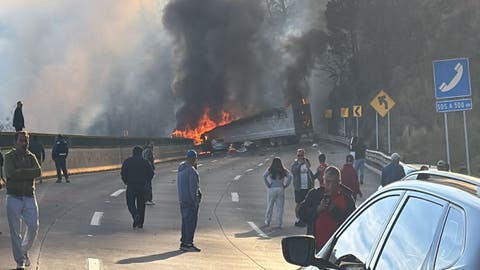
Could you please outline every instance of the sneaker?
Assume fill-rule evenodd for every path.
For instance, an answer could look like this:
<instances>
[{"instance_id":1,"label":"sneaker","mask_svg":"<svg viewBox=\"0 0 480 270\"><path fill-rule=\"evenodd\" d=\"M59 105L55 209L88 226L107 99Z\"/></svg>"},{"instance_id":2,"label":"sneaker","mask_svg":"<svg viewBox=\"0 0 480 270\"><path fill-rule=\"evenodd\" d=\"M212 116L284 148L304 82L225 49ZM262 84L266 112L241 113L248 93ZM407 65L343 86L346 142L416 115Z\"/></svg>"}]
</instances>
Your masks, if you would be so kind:
<instances>
[{"instance_id":1,"label":"sneaker","mask_svg":"<svg viewBox=\"0 0 480 270\"><path fill-rule=\"evenodd\" d=\"M17 265L16 270L24 270L25 268L25 264L23 263L17 263Z\"/></svg>"},{"instance_id":2,"label":"sneaker","mask_svg":"<svg viewBox=\"0 0 480 270\"><path fill-rule=\"evenodd\" d=\"M199 252L202 250L197 247L193 245L183 245L185 246L181 246L180 249L185 252Z\"/></svg>"},{"instance_id":3,"label":"sneaker","mask_svg":"<svg viewBox=\"0 0 480 270\"><path fill-rule=\"evenodd\" d=\"M66 183L70 183L70 180L68 179L66 179Z\"/></svg>"},{"instance_id":4,"label":"sneaker","mask_svg":"<svg viewBox=\"0 0 480 270\"><path fill-rule=\"evenodd\" d=\"M59 179L55 182L57 183L61 183L61 179Z\"/></svg>"},{"instance_id":5,"label":"sneaker","mask_svg":"<svg viewBox=\"0 0 480 270\"><path fill-rule=\"evenodd\" d=\"M147 201L146 200L145 205L154 205L156 204L152 201Z\"/></svg>"}]
</instances>

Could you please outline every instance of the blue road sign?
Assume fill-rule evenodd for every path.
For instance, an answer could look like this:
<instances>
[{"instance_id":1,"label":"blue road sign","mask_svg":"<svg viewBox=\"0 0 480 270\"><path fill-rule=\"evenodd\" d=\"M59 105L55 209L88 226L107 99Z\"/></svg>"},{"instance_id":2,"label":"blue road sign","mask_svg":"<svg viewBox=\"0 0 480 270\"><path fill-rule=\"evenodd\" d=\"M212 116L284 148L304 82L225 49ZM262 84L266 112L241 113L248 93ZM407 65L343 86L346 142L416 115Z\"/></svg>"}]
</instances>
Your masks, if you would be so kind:
<instances>
[{"instance_id":1,"label":"blue road sign","mask_svg":"<svg viewBox=\"0 0 480 270\"><path fill-rule=\"evenodd\" d=\"M471 96L471 87L469 69L469 63L467 58L461 58L455 59L433 61L434 77L435 95L436 99L454 98Z\"/></svg>"},{"instance_id":2,"label":"blue road sign","mask_svg":"<svg viewBox=\"0 0 480 270\"><path fill-rule=\"evenodd\" d=\"M471 97L467 99L448 100L438 101L436 103L436 111L440 113L442 113L460 111L472 110L473 105Z\"/></svg>"}]
</instances>

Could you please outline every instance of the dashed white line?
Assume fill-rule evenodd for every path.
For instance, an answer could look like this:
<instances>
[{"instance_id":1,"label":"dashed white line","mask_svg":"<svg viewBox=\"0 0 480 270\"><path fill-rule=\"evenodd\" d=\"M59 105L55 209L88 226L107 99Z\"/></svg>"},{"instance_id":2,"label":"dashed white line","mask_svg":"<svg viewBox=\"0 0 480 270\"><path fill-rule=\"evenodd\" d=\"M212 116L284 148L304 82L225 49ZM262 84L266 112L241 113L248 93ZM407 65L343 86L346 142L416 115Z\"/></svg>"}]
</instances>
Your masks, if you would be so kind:
<instances>
[{"instance_id":1,"label":"dashed white line","mask_svg":"<svg viewBox=\"0 0 480 270\"><path fill-rule=\"evenodd\" d=\"M113 197L117 197L127 189L120 189L116 191L109 196Z\"/></svg>"},{"instance_id":2,"label":"dashed white line","mask_svg":"<svg viewBox=\"0 0 480 270\"><path fill-rule=\"evenodd\" d=\"M273 153L270 157L274 157Z\"/></svg>"},{"instance_id":3,"label":"dashed white line","mask_svg":"<svg viewBox=\"0 0 480 270\"><path fill-rule=\"evenodd\" d=\"M177 171L179 170L173 170L170 172L175 173L179 172Z\"/></svg>"},{"instance_id":4,"label":"dashed white line","mask_svg":"<svg viewBox=\"0 0 480 270\"><path fill-rule=\"evenodd\" d=\"M218 161L217 160L213 160L210 162L214 163Z\"/></svg>"},{"instance_id":5,"label":"dashed white line","mask_svg":"<svg viewBox=\"0 0 480 270\"><path fill-rule=\"evenodd\" d=\"M232 192L231 195L232 201L235 202L239 202L239 194L236 192Z\"/></svg>"},{"instance_id":6,"label":"dashed white line","mask_svg":"<svg viewBox=\"0 0 480 270\"><path fill-rule=\"evenodd\" d=\"M95 226L100 226L101 220L103 216L104 213L102 212L95 212L93 216L92 217L90 225Z\"/></svg>"},{"instance_id":7,"label":"dashed white line","mask_svg":"<svg viewBox=\"0 0 480 270\"><path fill-rule=\"evenodd\" d=\"M92 258L88 258L87 260L87 264L88 270L98 270L102 269L101 262L99 259Z\"/></svg>"},{"instance_id":8,"label":"dashed white line","mask_svg":"<svg viewBox=\"0 0 480 270\"><path fill-rule=\"evenodd\" d=\"M234 180L237 181L242 177L242 175L238 175L234 177Z\"/></svg>"},{"instance_id":9,"label":"dashed white line","mask_svg":"<svg viewBox=\"0 0 480 270\"><path fill-rule=\"evenodd\" d=\"M197 167L202 167L204 165L202 164L198 164Z\"/></svg>"},{"instance_id":10,"label":"dashed white line","mask_svg":"<svg viewBox=\"0 0 480 270\"><path fill-rule=\"evenodd\" d=\"M250 172L254 170L255 169L248 169L244 172Z\"/></svg>"},{"instance_id":11,"label":"dashed white line","mask_svg":"<svg viewBox=\"0 0 480 270\"><path fill-rule=\"evenodd\" d=\"M251 226L253 230L255 230L260 237L265 238L269 238L265 233L256 226L254 222L248 221L247 223Z\"/></svg>"},{"instance_id":12,"label":"dashed white line","mask_svg":"<svg viewBox=\"0 0 480 270\"><path fill-rule=\"evenodd\" d=\"M256 166L260 167L264 165L264 163L260 163Z\"/></svg>"},{"instance_id":13,"label":"dashed white line","mask_svg":"<svg viewBox=\"0 0 480 270\"><path fill-rule=\"evenodd\" d=\"M266 157L265 162L267 162L271 159L267 158Z\"/></svg>"}]
</instances>

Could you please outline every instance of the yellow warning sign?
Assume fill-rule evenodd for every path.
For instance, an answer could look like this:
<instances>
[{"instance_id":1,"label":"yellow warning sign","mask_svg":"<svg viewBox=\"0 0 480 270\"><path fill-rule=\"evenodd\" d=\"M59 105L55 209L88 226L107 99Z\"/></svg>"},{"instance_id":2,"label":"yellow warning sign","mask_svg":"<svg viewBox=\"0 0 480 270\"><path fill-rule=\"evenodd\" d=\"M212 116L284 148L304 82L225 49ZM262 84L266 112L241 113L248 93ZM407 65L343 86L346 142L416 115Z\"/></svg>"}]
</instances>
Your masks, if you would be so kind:
<instances>
[{"instance_id":1,"label":"yellow warning sign","mask_svg":"<svg viewBox=\"0 0 480 270\"><path fill-rule=\"evenodd\" d=\"M377 112L379 114L383 117L387 114L387 112L393 108L395 104L395 103L391 97L383 90L381 90L374 98L370 103L370 104Z\"/></svg>"},{"instance_id":2,"label":"yellow warning sign","mask_svg":"<svg viewBox=\"0 0 480 270\"><path fill-rule=\"evenodd\" d=\"M333 116L333 110L331 109L326 109L324 112L324 117L328 119L332 118Z\"/></svg>"},{"instance_id":3,"label":"yellow warning sign","mask_svg":"<svg viewBox=\"0 0 480 270\"><path fill-rule=\"evenodd\" d=\"M352 113L353 117L358 118L362 117L362 106L360 105L354 105L352 109Z\"/></svg>"},{"instance_id":4,"label":"yellow warning sign","mask_svg":"<svg viewBox=\"0 0 480 270\"><path fill-rule=\"evenodd\" d=\"M347 107L342 107L340 110L340 114L341 118L348 118L349 116L349 108Z\"/></svg>"}]
</instances>

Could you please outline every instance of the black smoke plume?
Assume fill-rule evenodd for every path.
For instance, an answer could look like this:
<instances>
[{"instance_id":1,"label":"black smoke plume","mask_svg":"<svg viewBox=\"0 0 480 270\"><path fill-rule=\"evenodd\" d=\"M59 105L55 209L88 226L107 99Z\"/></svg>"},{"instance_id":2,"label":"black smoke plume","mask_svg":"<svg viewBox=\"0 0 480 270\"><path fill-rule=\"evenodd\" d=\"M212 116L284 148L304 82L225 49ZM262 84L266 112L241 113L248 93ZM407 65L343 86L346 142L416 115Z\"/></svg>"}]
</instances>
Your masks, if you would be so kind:
<instances>
[{"instance_id":1,"label":"black smoke plume","mask_svg":"<svg viewBox=\"0 0 480 270\"><path fill-rule=\"evenodd\" d=\"M174 38L174 80L171 87L175 95L181 99L183 103L176 113L177 123L177 129L183 130L188 127L196 127L199 119L208 107L212 120L220 121L222 111L230 112L237 116L241 116L269 106L282 99L280 92L275 79L275 59L274 54L265 37L264 30L265 11L261 1L255 0L171 0L164 9L163 24ZM276 89L278 94L271 90Z\"/></svg>"}]
</instances>

